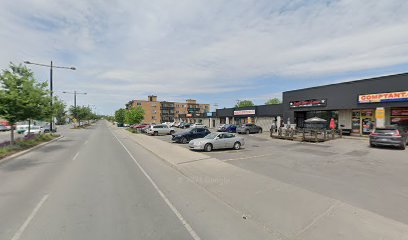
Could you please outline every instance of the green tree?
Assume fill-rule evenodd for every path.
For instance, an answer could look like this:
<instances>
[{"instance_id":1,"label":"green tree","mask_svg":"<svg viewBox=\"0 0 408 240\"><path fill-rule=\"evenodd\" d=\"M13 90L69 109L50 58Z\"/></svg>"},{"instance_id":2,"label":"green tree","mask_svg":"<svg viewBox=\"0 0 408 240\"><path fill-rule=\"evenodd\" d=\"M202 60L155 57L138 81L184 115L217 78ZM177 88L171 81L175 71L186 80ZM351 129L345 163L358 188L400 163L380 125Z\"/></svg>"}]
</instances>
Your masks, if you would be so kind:
<instances>
[{"instance_id":1,"label":"green tree","mask_svg":"<svg viewBox=\"0 0 408 240\"><path fill-rule=\"evenodd\" d=\"M78 121L78 125L80 126L81 125L81 121L88 121L92 119L94 115L93 114L91 108L86 106L75 106L77 107L71 106L69 109L70 114Z\"/></svg>"},{"instance_id":2,"label":"green tree","mask_svg":"<svg viewBox=\"0 0 408 240\"><path fill-rule=\"evenodd\" d=\"M238 101L238 103L234 106L238 108L241 107L255 106L255 104L250 100L241 100L243 101Z\"/></svg>"},{"instance_id":3,"label":"green tree","mask_svg":"<svg viewBox=\"0 0 408 240\"><path fill-rule=\"evenodd\" d=\"M66 104L60 99L56 97L55 96L53 103L53 115L56 119L56 124L61 125L65 124L66 122L66 117L67 113L66 108Z\"/></svg>"},{"instance_id":4,"label":"green tree","mask_svg":"<svg viewBox=\"0 0 408 240\"><path fill-rule=\"evenodd\" d=\"M141 123L141 122L144 118L144 111L142 107L141 106L137 106L139 107L133 108L133 107L126 111L125 116L125 120L124 122L130 125Z\"/></svg>"},{"instance_id":5,"label":"green tree","mask_svg":"<svg viewBox=\"0 0 408 240\"><path fill-rule=\"evenodd\" d=\"M281 102L281 100L277 98L272 98L268 100L264 103L267 105L280 104Z\"/></svg>"},{"instance_id":6,"label":"green tree","mask_svg":"<svg viewBox=\"0 0 408 240\"><path fill-rule=\"evenodd\" d=\"M0 75L0 115L8 121L13 126L19 121L36 118L38 120L44 119L49 113L49 105L50 99L48 96L48 91L45 89L47 85L46 83L38 83L35 79L32 72L27 67L10 63L9 69L4 70ZM14 127L12 127L10 139L12 145L14 142Z\"/></svg>"},{"instance_id":7,"label":"green tree","mask_svg":"<svg viewBox=\"0 0 408 240\"><path fill-rule=\"evenodd\" d=\"M125 122L125 118L126 110L122 108L115 111L115 120L119 125L123 125Z\"/></svg>"}]
</instances>

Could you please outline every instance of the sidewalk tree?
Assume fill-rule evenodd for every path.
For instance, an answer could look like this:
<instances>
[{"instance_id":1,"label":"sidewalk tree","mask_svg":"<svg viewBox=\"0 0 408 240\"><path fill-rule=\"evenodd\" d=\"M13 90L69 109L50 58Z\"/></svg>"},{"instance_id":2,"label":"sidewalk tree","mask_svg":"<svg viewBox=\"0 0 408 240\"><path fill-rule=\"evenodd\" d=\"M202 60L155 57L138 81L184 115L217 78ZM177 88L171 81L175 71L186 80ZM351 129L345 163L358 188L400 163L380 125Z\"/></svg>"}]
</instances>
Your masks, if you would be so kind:
<instances>
[{"instance_id":1,"label":"sidewalk tree","mask_svg":"<svg viewBox=\"0 0 408 240\"><path fill-rule=\"evenodd\" d=\"M234 106L237 108L244 107L255 106L255 104L250 100L241 100L243 101L238 101L238 103Z\"/></svg>"},{"instance_id":2,"label":"sidewalk tree","mask_svg":"<svg viewBox=\"0 0 408 240\"><path fill-rule=\"evenodd\" d=\"M280 104L281 102L281 100L277 98L272 98L268 100L265 102L265 105L267 105Z\"/></svg>"},{"instance_id":3,"label":"sidewalk tree","mask_svg":"<svg viewBox=\"0 0 408 240\"><path fill-rule=\"evenodd\" d=\"M125 122L125 118L126 110L122 108L115 111L115 120L119 125L123 125Z\"/></svg>"},{"instance_id":4,"label":"sidewalk tree","mask_svg":"<svg viewBox=\"0 0 408 240\"><path fill-rule=\"evenodd\" d=\"M56 124L61 125L65 124L66 120L67 111L66 110L66 104L60 99L56 97L55 96L53 103L53 115L56 119Z\"/></svg>"},{"instance_id":5,"label":"sidewalk tree","mask_svg":"<svg viewBox=\"0 0 408 240\"><path fill-rule=\"evenodd\" d=\"M18 122L33 118L42 119L47 115L47 106L49 106L49 102L48 93L45 89L47 85L46 83L37 83L32 72L26 67L22 65L16 65L10 62L9 69L4 70L0 75L0 115L9 122L12 127ZM11 128L11 144L14 144L14 127Z\"/></svg>"},{"instance_id":6,"label":"sidewalk tree","mask_svg":"<svg viewBox=\"0 0 408 240\"><path fill-rule=\"evenodd\" d=\"M72 105L69 109L70 114L78 121L78 125L80 126L81 125L81 121L84 121L91 120L93 115L92 116L92 112L90 108L85 106L76 106L76 108L73 106Z\"/></svg>"},{"instance_id":7,"label":"sidewalk tree","mask_svg":"<svg viewBox=\"0 0 408 240\"><path fill-rule=\"evenodd\" d=\"M125 116L125 123L130 125L137 124L141 123L144 118L144 111L142 107L138 106L139 107L133 108L133 107L126 111Z\"/></svg>"}]
</instances>

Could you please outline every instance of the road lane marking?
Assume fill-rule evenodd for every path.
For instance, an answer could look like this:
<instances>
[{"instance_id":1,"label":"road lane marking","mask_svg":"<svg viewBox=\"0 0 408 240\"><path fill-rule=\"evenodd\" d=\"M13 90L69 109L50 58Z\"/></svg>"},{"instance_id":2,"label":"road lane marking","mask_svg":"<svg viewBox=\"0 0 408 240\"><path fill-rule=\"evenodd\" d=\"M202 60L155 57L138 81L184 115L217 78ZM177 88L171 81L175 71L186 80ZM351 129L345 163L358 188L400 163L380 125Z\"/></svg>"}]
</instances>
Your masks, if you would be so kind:
<instances>
[{"instance_id":1,"label":"road lane marking","mask_svg":"<svg viewBox=\"0 0 408 240\"><path fill-rule=\"evenodd\" d=\"M118 137L112 132L111 132L116 139L122 146L128 154L130 156L141 171L150 182L161 197L177 217L188 232L194 240L202 240L192 228L190 224L185 220L181 214L170 201L161 190L155 182L139 163L133 156L130 152Z\"/></svg>"},{"instance_id":2,"label":"road lane marking","mask_svg":"<svg viewBox=\"0 0 408 240\"><path fill-rule=\"evenodd\" d=\"M78 151L75 156L74 156L72 160L74 161L77 157L78 157L79 153Z\"/></svg>"},{"instance_id":3,"label":"road lane marking","mask_svg":"<svg viewBox=\"0 0 408 240\"><path fill-rule=\"evenodd\" d=\"M14 235L11 240L16 240L20 239L21 236L30 223L37 213L41 207L45 202L48 199L49 195L47 194L45 195L44 195L40 202L37 205L31 213L23 224Z\"/></svg>"}]
</instances>

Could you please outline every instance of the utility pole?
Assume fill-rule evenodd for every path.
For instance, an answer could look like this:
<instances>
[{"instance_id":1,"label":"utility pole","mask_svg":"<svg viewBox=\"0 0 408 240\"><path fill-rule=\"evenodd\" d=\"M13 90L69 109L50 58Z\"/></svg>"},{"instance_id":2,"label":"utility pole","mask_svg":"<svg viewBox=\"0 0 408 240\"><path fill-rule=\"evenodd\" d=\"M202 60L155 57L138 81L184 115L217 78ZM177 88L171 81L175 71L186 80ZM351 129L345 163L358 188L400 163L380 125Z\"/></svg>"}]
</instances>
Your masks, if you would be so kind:
<instances>
[{"instance_id":1,"label":"utility pole","mask_svg":"<svg viewBox=\"0 0 408 240\"><path fill-rule=\"evenodd\" d=\"M50 64L51 65L35 63L28 61L24 61L25 64L35 65L38 66L49 67L50 69L50 91L50 98L51 96L50 103L51 112L50 121L50 132L53 132L53 68L59 68L63 69L76 70L76 68L74 67L55 66L54 67L52 60Z\"/></svg>"}]
</instances>

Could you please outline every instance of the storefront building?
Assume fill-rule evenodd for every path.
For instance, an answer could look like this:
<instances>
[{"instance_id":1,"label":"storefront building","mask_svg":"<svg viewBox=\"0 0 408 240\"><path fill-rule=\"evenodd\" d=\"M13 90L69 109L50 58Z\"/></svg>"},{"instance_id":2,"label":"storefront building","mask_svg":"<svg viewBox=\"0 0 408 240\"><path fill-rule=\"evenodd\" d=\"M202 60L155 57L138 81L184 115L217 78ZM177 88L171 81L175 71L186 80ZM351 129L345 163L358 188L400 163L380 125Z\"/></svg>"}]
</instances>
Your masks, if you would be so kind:
<instances>
[{"instance_id":1,"label":"storefront building","mask_svg":"<svg viewBox=\"0 0 408 240\"><path fill-rule=\"evenodd\" d=\"M238 108L233 108L217 109L215 114L216 118L216 122L215 127L217 127L221 124L232 124L239 125L247 123L252 123L262 127L265 130L269 130L273 122L281 121L283 114L283 104L275 104L273 105L264 105L248 107Z\"/></svg>"},{"instance_id":2,"label":"storefront building","mask_svg":"<svg viewBox=\"0 0 408 240\"><path fill-rule=\"evenodd\" d=\"M332 117L335 120L336 126L350 132L355 135L367 135L376 127L392 124L408 125L408 73L400 74L374 78L341 83L303 89L283 92L283 116L285 122L289 121L299 127L303 127L304 120L316 116L328 120L328 125Z\"/></svg>"}]
</instances>

